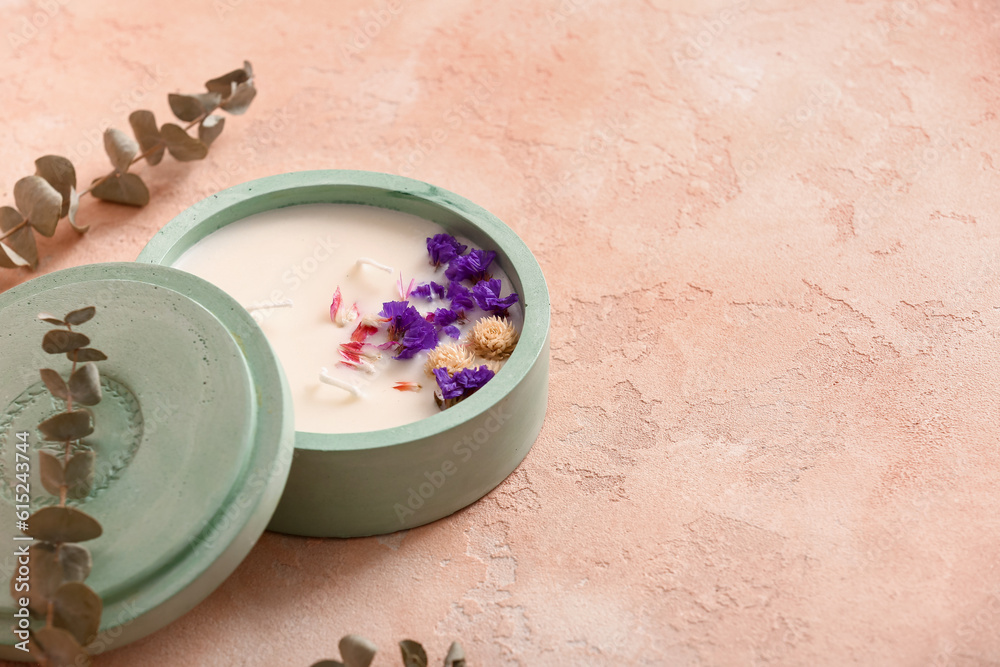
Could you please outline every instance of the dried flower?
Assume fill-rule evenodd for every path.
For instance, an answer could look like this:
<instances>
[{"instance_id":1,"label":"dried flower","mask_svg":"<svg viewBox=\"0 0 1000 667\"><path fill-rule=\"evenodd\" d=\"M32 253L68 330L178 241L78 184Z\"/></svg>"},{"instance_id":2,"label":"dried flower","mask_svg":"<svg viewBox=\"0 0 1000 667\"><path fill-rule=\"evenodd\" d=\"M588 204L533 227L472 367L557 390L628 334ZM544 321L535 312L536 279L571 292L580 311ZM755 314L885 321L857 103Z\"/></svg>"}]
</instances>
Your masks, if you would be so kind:
<instances>
[{"instance_id":1,"label":"dried flower","mask_svg":"<svg viewBox=\"0 0 1000 667\"><path fill-rule=\"evenodd\" d=\"M467 255L457 257L452 260L446 270L445 274L448 279L454 281L470 280L473 284L479 281L488 279L492 276L488 274L489 267L497 255L495 251L485 251L476 249L472 251Z\"/></svg>"},{"instance_id":2,"label":"dried flower","mask_svg":"<svg viewBox=\"0 0 1000 667\"><path fill-rule=\"evenodd\" d=\"M464 311L473 308L475 305L471 292L459 282L453 281L449 283L446 294L451 303L451 308L456 311Z\"/></svg>"},{"instance_id":3,"label":"dried flower","mask_svg":"<svg viewBox=\"0 0 1000 667\"><path fill-rule=\"evenodd\" d=\"M369 337L377 332L380 324L385 321L370 312L362 316L355 330L351 336L351 340L355 342L365 342Z\"/></svg>"},{"instance_id":4,"label":"dried flower","mask_svg":"<svg viewBox=\"0 0 1000 667\"><path fill-rule=\"evenodd\" d=\"M407 301L383 302L383 309L380 313L388 322L388 333L389 341L396 350L395 359L407 359L412 357L421 350L433 349L438 343L437 333L434 326L421 317L415 308L409 305Z\"/></svg>"},{"instance_id":5,"label":"dried flower","mask_svg":"<svg viewBox=\"0 0 1000 667\"><path fill-rule=\"evenodd\" d=\"M518 333L510 320L494 316L478 320L468 335L468 342L474 351L486 359L495 360L504 359L509 356L516 346L518 339Z\"/></svg>"},{"instance_id":6,"label":"dried flower","mask_svg":"<svg viewBox=\"0 0 1000 667\"><path fill-rule=\"evenodd\" d=\"M355 302L349 309L344 307L344 303L339 286L338 286L333 296L330 308L330 314L331 320L338 326L343 327L349 322L354 321L359 315L359 311Z\"/></svg>"},{"instance_id":7,"label":"dried flower","mask_svg":"<svg viewBox=\"0 0 1000 667\"><path fill-rule=\"evenodd\" d=\"M444 327L449 325L459 320L460 315L451 309L439 308L432 312L433 317L432 320L437 326Z\"/></svg>"},{"instance_id":8,"label":"dried flower","mask_svg":"<svg viewBox=\"0 0 1000 667\"><path fill-rule=\"evenodd\" d=\"M440 331L454 339L458 339L462 332L453 323L460 320L464 322L464 312L456 312L450 309L443 308L439 308L427 315L426 319L436 325Z\"/></svg>"},{"instance_id":9,"label":"dried flower","mask_svg":"<svg viewBox=\"0 0 1000 667\"><path fill-rule=\"evenodd\" d=\"M411 293L415 285L415 279L411 279L408 286L404 287L404 284L401 271L397 283L398 292L401 300L408 300Z\"/></svg>"},{"instance_id":10,"label":"dried flower","mask_svg":"<svg viewBox=\"0 0 1000 667\"><path fill-rule=\"evenodd\" d=\"M445 287L433 281L418 285L411 290L411 295L414 296L424 298L428 301L432 301L435 297L440 298L444 298L445 294Z\"/></svg>"},{"instance_id":11,"label":"dried flower","mask_svg":"<svg viewBox=\"0 0 1000 667\"><path fill-rule=\"evenodd\" d=\"M477 368L468 368L457 371L454 375L450 375L445 369L434 369L434 375L440 389L442 397L446 400L463 398L470 395L483 386L494 377L494 372L484 365Z\"/></svg>"},{"instance_id":12,"label":"dried flower","mask_svg":"<svg viewBox=\"0 0 1000 667\"><path fill-rule=\"evenodd\" d=\"M366 345L363 342L354 341L340 344L340 353L343 358L342 364L371 374L375 372L374 362L381 358L381 354L369 349L365 349Z\"/></svg>"},{"instance_id":13,"label":"dried flower","mask_svg":"<svg viewBox=\"0 0 1000 667\"><path fill-rule=\"evenodd\" d=\"M442 344L430 351L425 366L427 376L433 376L434 369L445 369L450 375L463 369L472 367L475 360L475 355L467 346L458 344Z\"/></svg>"},{"instance_id":14,"label":"dried flower","mask_svg":"<svg viewBox=\"0 0 1000 667\"><path fill-rule=\"evenodd\" d=\"M421 390L422 386L417 383L409 381L399 381L394 384L393 388L399 391L408 391L417 392Z\"/></svg>"},{"instance_id":15,"label":"dried flower","mask_svg":"<svg viewBox=\"0 0 1000 667\"><path fill-rule=\"evenodd\" d=\"M473 288L472 293L477 303L482 310L496 314L505 315L508 308L518 301L518 294L513 292L506 297L501 298L500 295L502 284L500 280L496 279L491 279L478 282Z\"/></svg>"},{"instance_id":16,"label":"dried flower","mask_svg":"<svg viewBox=\"0 0 1000 667\"><path fill-rule=\"evenodd\" d=\"M426 243L431 262L435 267L439 267L441 264L448 263L460 256L466 251L467 246L459 243L453 236L446 234L440 234L427 238Z\"/></svg>"}]
</instances>

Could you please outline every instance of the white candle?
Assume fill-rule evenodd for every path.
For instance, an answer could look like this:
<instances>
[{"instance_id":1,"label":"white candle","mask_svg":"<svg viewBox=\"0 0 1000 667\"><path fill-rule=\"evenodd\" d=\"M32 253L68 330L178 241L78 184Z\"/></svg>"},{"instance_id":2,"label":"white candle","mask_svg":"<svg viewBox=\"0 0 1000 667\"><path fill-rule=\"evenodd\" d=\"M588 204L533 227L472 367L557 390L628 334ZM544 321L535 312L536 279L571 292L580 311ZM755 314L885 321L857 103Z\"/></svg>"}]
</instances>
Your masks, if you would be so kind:
<instances>
[{"instance_id":1,"label":"white candle","mask_svg":"<svg viewBox=\"0 0 1000 667\"><path fill-rule=\"evenodd\" d=\"M384 302L401 300L399 293L400 275L404 292L413 280L417 285L431 281L447 285L443 266L437 269L429 261L425 239L445 232L438 225L414 216L375 207L328 204L289 207L261 213L230 224L198 242L174 263L174 267L193 273L219 286L252 312L283 365L293 396L297 430L320 433L352 433L389 428L425 418L440 411L433 397L436 381L425 374L426 351L406 360L393 359L394 350L382 350L378 359L363 358L357 369L341 364L340 344L348 343L362 316L377 316ZM343 300L341 326L331 321L330 303L338 286ZM409 302L422 314L449 304L411 296ZM503 283L502 295L512 292L510 281L494 261L490 273ZM523 320L520 302L508 311L518 330ZM485 315L479 310L470 311L468 323L459 326L463 336L478 317ZM420 390L398 391L394 386L404 382L420 384ZM351 306L357 303L359 318L351 321ZM441 344L457 342L442 332Z\"/></svg>"}]
</instances>

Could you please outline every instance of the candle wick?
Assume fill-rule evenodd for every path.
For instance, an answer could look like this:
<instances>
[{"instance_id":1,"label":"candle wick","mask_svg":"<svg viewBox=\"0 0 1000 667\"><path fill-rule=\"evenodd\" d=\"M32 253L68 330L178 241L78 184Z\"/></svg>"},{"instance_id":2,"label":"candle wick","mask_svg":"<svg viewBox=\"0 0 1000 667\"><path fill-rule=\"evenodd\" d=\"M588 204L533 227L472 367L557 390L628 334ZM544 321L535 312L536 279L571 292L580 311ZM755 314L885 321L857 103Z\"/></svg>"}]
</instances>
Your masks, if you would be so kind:
<instances>
[{"instance_id":1,"label":"candle wick","mask_svg":"<svg viewBox=\"0 0 1000 667\"><path fill-rule=\"evenodd\" d=\"M389 273L393 273L393 268L370 258L362 257L357 260L356 264L366 264Z\"/></svg>"},{"instance_id":2,"label":"candle wick","mask_svg":"<svg viewBox=\"0 0 1000 667\"><path fill-rule=\"evenodd\" d=\"M278 308L292 307L294 303L292 299L287 299L277 302L262 302L245 307L248 312Z\"/></svg>"},{"instance_id":3,"label":"candle wick","mask_svg":"<svg viewBox=\"0 0 1000 667\"><path fill-rule=\"evenodd\" d=\"M342 389L346 391L354 396L359 398L363 397L361 390L357 387L347 382L334 377L329 373L328 368L321 368L319 378L320 382L332 386Z\"/></svg>"}]
</instances>

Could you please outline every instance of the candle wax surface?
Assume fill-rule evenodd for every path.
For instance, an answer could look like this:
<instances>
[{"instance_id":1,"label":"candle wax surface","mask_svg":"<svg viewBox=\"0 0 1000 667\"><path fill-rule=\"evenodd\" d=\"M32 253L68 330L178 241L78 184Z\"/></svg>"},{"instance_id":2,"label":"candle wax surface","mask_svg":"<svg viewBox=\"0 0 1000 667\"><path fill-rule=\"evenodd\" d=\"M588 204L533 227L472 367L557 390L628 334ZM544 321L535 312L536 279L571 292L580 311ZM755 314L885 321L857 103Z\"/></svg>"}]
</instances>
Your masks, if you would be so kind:
<instances>
[{"instance_id":1,"label":"candle wax surface","mask_svg":"<svg viewBox=\"0 0 1000 667\"><path fill-rule=\"evenodd\" d=\"M349 342L358 320L339 327L330 320L330 304L339 285L346 309L356 302L360 313L378 314L384 302L401 300L397 284L401 272L405 288L413 278L418 285L432 280L447 285L443 266L437 270L429 261L425 239L445 230L428 220L391 210L360 205L314 204L275 209L233 222L199 241L172 265L210 281L247 307L292 299L293 306L252 311L282 364L292 392L297 431L324 433L353 433L392 428L439 413L434 397L436 381L425 374L426 350L407 360L393 360L393 350L383 350L372 374L342 365L339 344ZM341 389L318 381L323 366L335 377L359 387L363 394L358 398ZM448 302L411 296L409 301L422 315L441 307L449 308ZM441 332L440 345L463 340L474 322L486 314L476 308L469 312L458 341ZM490 274L503 282L502 296L512 292L511 282L494 261ZM510 309L510 317L519 331L524 320L520 302ZM416 382L422 387L418 392L394 390L393 385L400 381ZM359 258L368 258L393 268L391 274L374 266L356 263ZM369 339L376 344L386 340L383 331Z\"/></svg>"}]
</instances>

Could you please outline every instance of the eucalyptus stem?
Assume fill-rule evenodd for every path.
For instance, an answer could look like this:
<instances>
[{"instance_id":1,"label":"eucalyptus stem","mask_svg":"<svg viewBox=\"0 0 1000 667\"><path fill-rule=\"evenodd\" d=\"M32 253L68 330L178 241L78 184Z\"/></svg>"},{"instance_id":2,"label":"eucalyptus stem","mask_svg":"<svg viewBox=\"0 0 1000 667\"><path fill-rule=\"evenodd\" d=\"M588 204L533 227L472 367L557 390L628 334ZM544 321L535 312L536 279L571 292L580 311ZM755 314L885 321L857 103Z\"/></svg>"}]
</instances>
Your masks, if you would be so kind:
<instances>
[{"instance_id":1,"label":"eucalyptus stem","mask_svg":"<svg viewBox=\"0 0 1000 667\"><path fill-rule=\"evenodd\" d=\"M130 173L130 167L144 160L151 166L158 164L166 152L177 162L204 160L225 126L225 114L240 115L246 112L257 93L251 63L244 61L243 66L205 82L205 93L185 94L171 93L168 97L169 106L178 121L159 124L152 110L138 109L128 115L133 137L114 127L104 130L104 148L114 168L78 190L77 174L73 163L64 156L49 154L35 160L35 173L19 179L14 185L14 206L0 206L0 217L10 228L0 232L0 267L14 269L23 266L33 270L38 267L39 258L36 234L48 237L55 235L59 221L68 216L71 226L80 234L86 233L91 225L82 224L77 215L80 198L88 194L100 200L142 208L150 202L149 188L139 174ZM189 132L197 126L195 134Z\"/></svg>"},{"instance_id":2,"label":"eucalyptus stem","mask_svg":"<svg viewBox=\"0 0 1000 667\"><path fill-rule=\"evenodd\" d=\"M24 219L22 222L16 225L9 230L0 235L0 241L1 241L7 238L17 231L27 226L29 223L27 219Z\"/></svg>"},{"instance_id":3,"label":"eucalyptus stem","mask_svg":"<svg viewBox=\"0 0 1000 667\"><path fill-rule=\"evenodd\" d=\"M165 145L159 144L153 146L139 154L131 161L130 166L148 158L151 155L159 150L163 150ZM80 197L90 194L92 190L100 185L116 174L118 170L113 170L92 183L87 189L79 193ZM183 130L187 131L205 119L210 114L205 112L185 126Z\"/></svg>"}]
</instances>

